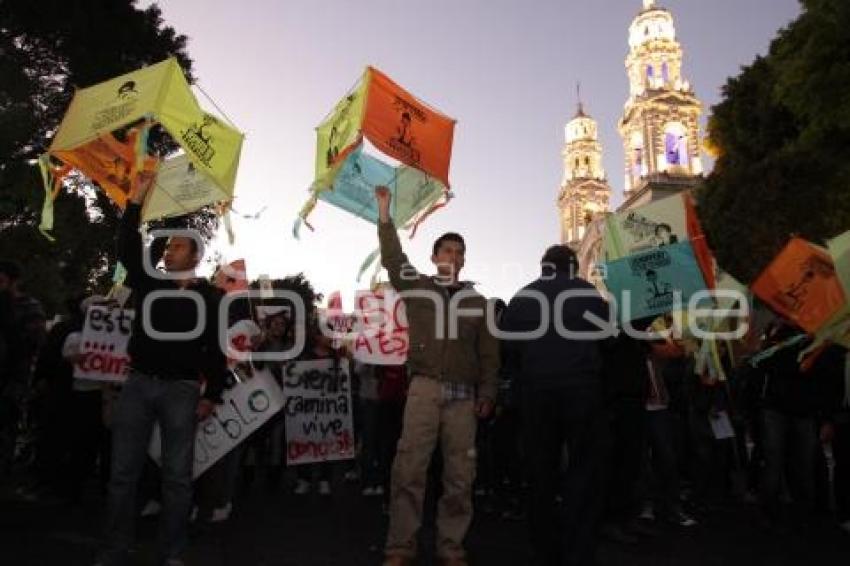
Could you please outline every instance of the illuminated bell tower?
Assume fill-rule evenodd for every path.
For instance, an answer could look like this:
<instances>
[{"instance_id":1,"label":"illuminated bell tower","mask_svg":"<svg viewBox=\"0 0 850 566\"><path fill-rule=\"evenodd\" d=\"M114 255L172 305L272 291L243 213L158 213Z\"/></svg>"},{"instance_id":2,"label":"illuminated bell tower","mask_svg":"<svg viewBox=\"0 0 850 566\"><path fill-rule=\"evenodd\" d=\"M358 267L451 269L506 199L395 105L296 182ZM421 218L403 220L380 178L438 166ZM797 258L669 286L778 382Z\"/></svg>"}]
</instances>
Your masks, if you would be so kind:
<instances>
[{"instance_id":1,"label":"illuminated bell tower","mask_svg":"<svg viewBox=\"0 0 850 566\"><path fill-rule=\"evenodd\" d=\"M577 114L565 126L565 144L562 152L564 169L558 201L561 225L561 242L576 249L584 236L589 224L598 217L608 211L611 190L608 184L602 164L602 146L598 139L598 130L596 121L584 113L583 104L579 102Z\"/></svg>"},{"instance_id":2,"label":"illuminated bell tower","mask_svg":"<svg viewBox=\"0 0 850 566\"><path fill-rule=\"evenodd\" d=\"M625 61L630 88L623 115L618 126L625 150L625 201L621 208L631 208L695 185L703 173L699 140L699 119L702 106L682 72L683 50L677 39L672 13L656 5L655 0L643 0L643 8L633 21L629 30L629 52Z\"/></svg>"}]
</instances>

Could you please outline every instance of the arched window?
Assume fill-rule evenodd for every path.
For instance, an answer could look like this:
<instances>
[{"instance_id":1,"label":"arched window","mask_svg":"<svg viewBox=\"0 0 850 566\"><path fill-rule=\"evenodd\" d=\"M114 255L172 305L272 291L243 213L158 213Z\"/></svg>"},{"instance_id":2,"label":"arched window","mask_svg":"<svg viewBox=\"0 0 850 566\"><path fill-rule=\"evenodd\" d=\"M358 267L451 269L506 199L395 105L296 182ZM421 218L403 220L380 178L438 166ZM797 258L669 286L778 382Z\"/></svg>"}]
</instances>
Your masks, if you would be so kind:
<instances>
[{"instance_id":1,"label":"arched window","mask_svg":"<svg viewBox=\"0 0 850 566\"><path fill-rule=\"evenodd\" d=\"M688 153L688 140L686 130L682 124L678 122L673 122L665 125L665 156L668 165L687 167L689 162Z\"/></svg>"},{"instance_id":2,"label":"arched window","mask_svg":"<svg viewBox=\"0 0 850 566\"><path fill-rule=\"evenodd\" d=\"M585 165L585 166L589 167L590 166L590 162L589 157L586 156L584 161Z\"/></svg>"},{"instance_id":3,"label":"arched window","mask_svg":"<svg viewBox=\"0 0 850 566\"><path fill-rule=\"evenodd\" d=\"M654 76L654 70L652 65L651 64L646 66L646 74L647 78L652 79Z\"/></svg>"},{"instance_id":4,"label":"arched window","mask_svg":"<svg viewBox=\"0 0 850 566\"><path fill-rule=\"evenodd\" d=\"M633 149L633 160L632 175L636 177L640 177L642 173L643 167L643 148L639 147Z\"/></svg>"},{"instance_id":5,"label":"arched window","mask_svg":"<svg viewBox=\"0 0 850 566\"><path fill-rule=\"evenodd\" d=\"M661 70L664 83L670 82L669 81L669 69L668 64L665 60L662 64Z\"/></svg>"}]
</instances>

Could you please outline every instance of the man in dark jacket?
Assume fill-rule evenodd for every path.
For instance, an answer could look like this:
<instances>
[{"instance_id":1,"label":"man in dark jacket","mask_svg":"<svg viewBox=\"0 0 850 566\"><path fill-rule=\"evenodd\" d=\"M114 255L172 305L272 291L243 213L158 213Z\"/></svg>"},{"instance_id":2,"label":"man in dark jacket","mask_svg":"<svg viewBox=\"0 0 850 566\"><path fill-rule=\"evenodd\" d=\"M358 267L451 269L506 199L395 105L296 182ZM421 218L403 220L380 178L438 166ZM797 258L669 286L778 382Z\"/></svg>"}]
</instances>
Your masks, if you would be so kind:
<instances>
[{"instance_id":1,"label":"man in dark jacket","mask_svg":"<svg viewBox=\"0 0 850 566\"><path fill-rule=\"evenodd\" d=\"M157 274L143 263L143 244L139 229L141 208L154 178L141 173L124 212L118 238L118 256L127 271L127 283L133 290L136 314L128 350L131 360L131 370L116 406L112 425L113 447L107 518L107 548L102 560L103 565L123 564L132 543L137 483L143 468L154 424L158 423L162 439L162 502L159 548L161 563L170 566L182 565L180 557L187 543L187 530L192 501L192 473L195 424L210 415L221 394L227 369L225 356L218 343L218 315L221 292L207 282L194 277L194 270L202 257L194 238L174 236L168 239L163 256L165 272Z\"/></svg>"},{"instance_id":2,"label":"man in dark jacket","mask_svg":"<svg viewBox=\"0 0 850 566\"><path fill-rule=\"evenodd\" d=\"M515 367L511 369L521 388L525 429L525 453L528 460L531 491L529 517L535 565L581 565L594 563L596 535L603 505L604 480L603 467L607 446L607 426L604 408L604 387L601 345L610 334L608 305L590 283L576 276L578 265L574 252L566 246L557 245L548 249L543 258L543 275L528 285L511 300L503 319L505 330L514 333L538 333L537 337L522 339L516 334L508 338L506 346L514 352ZM568 447L569 465L563 491L562 521L557 521L555 505L563 443Z\"/></svg>"}]
</instances>

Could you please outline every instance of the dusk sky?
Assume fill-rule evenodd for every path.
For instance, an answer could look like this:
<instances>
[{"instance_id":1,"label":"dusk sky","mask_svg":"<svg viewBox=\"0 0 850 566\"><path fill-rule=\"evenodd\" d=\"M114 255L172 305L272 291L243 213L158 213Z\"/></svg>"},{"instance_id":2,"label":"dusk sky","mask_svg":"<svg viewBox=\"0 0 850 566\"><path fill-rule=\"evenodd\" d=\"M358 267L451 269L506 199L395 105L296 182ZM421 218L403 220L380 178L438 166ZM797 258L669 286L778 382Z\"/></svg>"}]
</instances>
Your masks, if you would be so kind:
<instances>
[{"instance_id":1,"label":"dusk sky","mask_svg":"<svg viewBox=\"0 0 850 566\"><path fill-rule=\"evenodd\" d=\"M300 242L291 237L292 226L313 176L316 126L354 83L366 65L374 65L417 96L457 120L450 176L455 199L423 224L413 241L401 236L408 255L419 270L431 272L430 245L438 235L448 230L462 232L467 241L467 279L478 281L481 293L506 299L536 275L544 248L559 241L556 201L562 174L563 127L576 111L576 81L581 81L585 110L598 121L614 208L623 200L623 151L616 127L629 91L624 65L628 25L641 9L641 0L433 0L425 3L402 0L245 0L167 0L159 3L167 23L190 38L188 47L198 82L246 135L237 182L235 210L246 215L268 207L258 220L234 220L236 245L217 245L229 261L245 256L250 278L265 273L273 277L304 271L322 293L342 290L346 307L352 304L354 290L368 286L368 274L359 286L354 280L362 260L378 245L375 226L320 201L311 219L315 232L302 229ZM683 73L704 105L703 125L727 78L765 51L777 31L800 13L798 0L663 0L658 4L671 10L684 51Z\"/></svg>"}]
</instances>

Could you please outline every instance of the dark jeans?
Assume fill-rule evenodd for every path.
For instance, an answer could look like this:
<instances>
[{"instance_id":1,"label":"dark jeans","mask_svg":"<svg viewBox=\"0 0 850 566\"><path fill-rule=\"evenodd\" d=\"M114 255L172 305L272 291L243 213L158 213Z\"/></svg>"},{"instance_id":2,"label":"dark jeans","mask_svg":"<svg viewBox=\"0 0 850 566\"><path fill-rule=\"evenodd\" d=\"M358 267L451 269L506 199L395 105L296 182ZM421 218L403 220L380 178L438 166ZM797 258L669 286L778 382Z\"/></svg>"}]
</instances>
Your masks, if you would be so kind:
<instances>
[{"instance_id":1,"label":"dark jeans","mask_svg":"<svg viewBox=\"0 0 850 566\"><path fill-rule=\"evenodd\" d=\"M385 479L382 475L383 470L381 466L380 428L379 401L372 399L360 399L360 423L361 444L360 465L362 472L362 484L366 487L385 486Z\"/></svg>"},{"instance_id":2,"label":"dark jeans","mask_svg":"<svg viewBox=\"0 0 850 566\"><path fill-rule=\"evenodd\" d=\"M195 499L198 509L198 516L203 519L208 519L212 514L214 510L222 508L232 501L242 456L244 445L238 445L214 464L195 481Z\"/></svg>"},{"instance_id":3,"label":"dark jeans","mask_svg":"<svg viewBox=\"0 0 850 566\"><path fill-rule=\"evenodd\" d=\"M649 450L647 464L651 472L646 478L644 488L644 496L652 498L655 502L655 512L669 516L676 513L680 510L678 465L674 445L674 432L672 426L671 415L668 409L653 410L645 410L646 428L646 442Z\"/></svg>"},{"instance_id":4,"label":"dark jeans","mask_svg":"<svg viewBox=\"0 0 850 566\"><path fill-rule=\"evenodd\" d=\"M514 407L507 407L495 418L494 435L494 442L495 476L497 483L497 489L507 488L507 492L501 495L517 494L522 484L523 479L521 441L521 423L519 410Z\"/></svg>"},{"instance_id":5,"label":"dark jeans","mask_svg":"<svg viewBox=\"0 0 850 566\"><path fill-rule=\"evenodd\" d=\"M494 488L496 484L495 447L495 419L491 418L479 422L476 432L476 455L477 453L475 488L490 493Z\"/></svg>"},{"instance_id":6,"label":"dark jeans","mask_svg":"<svg viewBox=\"0 0 850 566\"><path fill-rule=\"evenodd\" d=\"M850 414L848 414L846 420L835 424L835 433L832 443L834 462L834 483L836 510L837 517L840 522L850 521Z\"/></svg>"},{"instance_id":7,"label":"dark jeans","mask_svg":"<svg viewBox=\"0 0 850 566\"><path fill-rule=\"evenodd\" d=\"M813 418L792 416L770 409L763 409L762 416L763 447L765 463L761 488L762 501L768 514L775 515L779 508L784 472L788 472L788 484L795 504L806 511L812 511L814 502L814 467L817 438L815 422Z\"/></svg>"},{"instance_id":8,"label":"dark jeans","mask_svg":"<svg viewBox=\"0 0 850 566\"><path fill-rule=\"evenodd\" d=\"M609 522L621 524L628 522L636 516L638 511L637 486L641 471L646 423L645 406L643 399L618 399L610 404L608 411L612 437L606 466L608 475L606 518Z\"/></svg>"},{"instance_id":9,"label":"dark jeans","mask_svg":"<svg viewBox=\"0 0 850 566\"><path fill-rule=\"evenodd\" d=\"M715 438L711 423L712 415L693 409L689 416L689 426L691 442L693 446L693 459L691 463L691 476L693 487L692 501L702 505L708 505L729 495L741 498L746 488L745 470L746 454L746 445L740 442L738 436L744 433L739 429L735 430L736 437L719 440Z\"/></svg>"},{"instance_id":10,"label":"dark jeans","mask_svg":"<svg viewBox=\"0 0 850 566\"><path fill-rule=\"evenodd\" d=\"M103 423L102 391L74 391L71 395L72 420L68 424L70 434L69 443L70 455L69 468L67 476L67 488L69 496L75 500L81 497L86 481L92 476L99 455L105 458L104 443L106 432ZM100 478L102 482L106 478Z\"/></svg>"},{"instance_id":11,"label":"dark jeans","mask_svg":"<svg viewBox=\"0 0 850 566\"><path fill-rule=\"evenodd\" d=\"M304 464L296 467L296 475L299 480L308 482L312 482L315 474L317 481L331 481L333 473L333 462L317 462L319 463Z\"/></svg>"},{"instance_id":12,"label":"dark jeans","mask_svg":"<svg viewBox=\"0 0 850 566\"><path fill-rule=\"evenodd\" d=\"M159 551L162 559L179 558L186 546L188 521L192 503L192 475L196 412L199 396L198 382L186 380L169 381L132 371L116 404L112 425L113 451L106 525L107 549L103 560L108 564L115 564L124 559L133 542L137 484L143 469L154 423L159 423L162 439L162 498L163 508L160 520Z\"/></svg>"},{"instance_id":13,"label":"dark jeans","mask_svg":"<svg viewBox=\"0 0 850 566\"><path fill-rule=\"evenodd\" d=\"M565 390L533 391L525 390L523 410L525 447L531 490L528 508L530 535L535 565L546 566L564 565L575 566L594 564L597 534L604 504L604 463L608 448L608 428L607 417L601 405L600 396L590 392ZM562 449L566 442L569 454L569 462L565 476L559 474ZM560 492L563 500L559 519L554 498Z\"/></svg>"},{"instance_id":14,"label":"dark jeans","mask_svg":"<svg viewBox=\"0 0 850 566\"><path fill-rule=\"evenodd\" d=\"M363 487L389 487L390 473L401 431L404 409L404 401L370 400L361 400L361 435L362 441L361 466L363 473Z\"/></svg>"}]
</instances>

